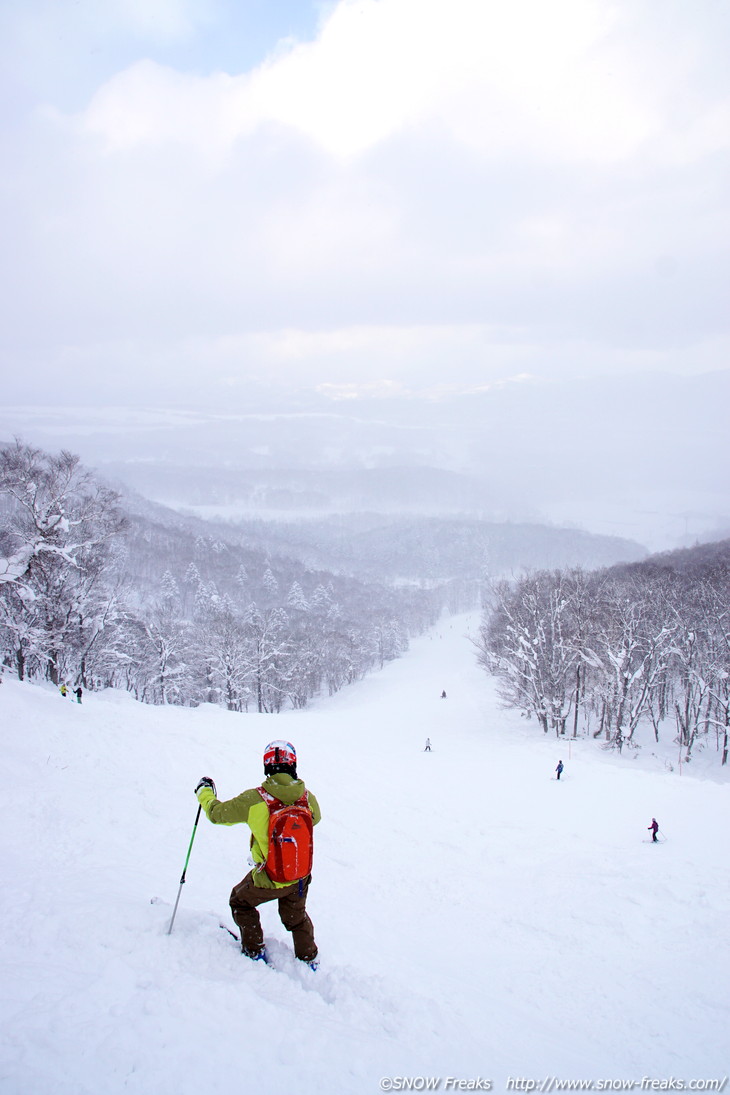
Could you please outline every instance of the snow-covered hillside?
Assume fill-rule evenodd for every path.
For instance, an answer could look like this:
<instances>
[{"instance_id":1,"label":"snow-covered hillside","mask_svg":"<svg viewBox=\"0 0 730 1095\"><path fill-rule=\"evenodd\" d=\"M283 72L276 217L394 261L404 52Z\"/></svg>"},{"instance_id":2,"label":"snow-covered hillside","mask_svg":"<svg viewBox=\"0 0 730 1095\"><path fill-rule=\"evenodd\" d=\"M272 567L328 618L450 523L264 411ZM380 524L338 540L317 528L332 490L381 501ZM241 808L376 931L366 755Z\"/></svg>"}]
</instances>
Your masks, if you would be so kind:
<instances>
[{"instance_id":1,"label":"snow-covered hillside","mask_svg":"<svg viewBox=\"0 0 730 1095\"><path fill-rule=\"evenodd\" d=\"M225 1090L328 1095L412 1086L460 1089L529 1090L523 1081L566 1081L721 1080L727 1069L727 977L730 970L727 783L603 754L593 741L558 745L497 704L491 683L476 667L466 631L478 624L459 617L414 643L408 656L334 697L278 716L142 706L120 692L87 695L81 707L48 689L6 680L0 689L6 810L2 828L2 1048L0 1088L5 1095L178 1095ZM201 775L213 776L223 799L260 782L262 747L278 736L295 742L301 774L323 806L309 904L323 963L316 974L296 964L273 905L263 907L262 918L279 970L246 960L223 930L230 887L246 873L248 829L199 824L173 934L166 934L197 809L192 790ZM646 828L656 815L667 842L653 847ZM553 772L561 756L567 768L560 783Z\"/></svg>"}]
</instances>

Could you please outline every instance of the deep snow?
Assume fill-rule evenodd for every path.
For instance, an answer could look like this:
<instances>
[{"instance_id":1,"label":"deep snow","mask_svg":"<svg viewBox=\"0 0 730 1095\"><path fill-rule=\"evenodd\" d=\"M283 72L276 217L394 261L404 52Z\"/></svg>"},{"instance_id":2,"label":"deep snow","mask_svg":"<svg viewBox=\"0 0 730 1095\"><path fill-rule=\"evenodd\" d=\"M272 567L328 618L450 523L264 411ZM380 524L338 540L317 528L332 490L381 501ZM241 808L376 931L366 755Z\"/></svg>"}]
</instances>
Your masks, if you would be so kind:
<instances>
[{"instance_id":1,"label":"deep snow","mask_svg":"<svg viewBox=\"0 0 730 1095\"><path fill-rule=\"evenodd\" d=\"M171 1095L228 1089L327 1095L378 1092L380 1077L440 1078L440 1090L457 1090L451 1081L490 1081L497 1092L523 1081L722 1079L727 1068L728 880L726 845L728 786L722 780L668 771L662 761L609 757L592 741L558 744L498 705L492 684L477 667L466 632L477 619L445 620L397 663L307 710L274 716L143 706L120 692L87 695L81 707L50 689L6 680L0 689L0 710L5 741L2 918L2 1092L23 1095ZM166 933L197 809L192 789L201 775L211 775L223 799L260 782L262 746L278 736L296 743L302 775L322 805L309 903L323 962L317 974L298 966L273 905L261 911L279 971L245 960L218 922L228 920L227 893L246 871L248 829L215 827L201 818L172 936ZM667 843L651 846L646 827L656 815ZM560 756L567 766L560 784L553 777Z\"/></svg>"}]
</instances>

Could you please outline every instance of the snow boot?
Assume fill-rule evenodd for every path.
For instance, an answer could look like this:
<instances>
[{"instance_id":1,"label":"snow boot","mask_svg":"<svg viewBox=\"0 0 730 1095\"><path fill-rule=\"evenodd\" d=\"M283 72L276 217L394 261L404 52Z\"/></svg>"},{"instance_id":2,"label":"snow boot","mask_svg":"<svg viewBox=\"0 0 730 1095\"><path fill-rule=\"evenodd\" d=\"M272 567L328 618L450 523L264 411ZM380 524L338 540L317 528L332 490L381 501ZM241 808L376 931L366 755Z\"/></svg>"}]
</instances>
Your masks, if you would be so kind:
<instances>
[{"instance_id":1,"label":"snow boot","mask_svg":"<svg viewBox=\"0 0 730 1095\"><path fill-rule=\"evenodd\" d=\"M249 953L242 948L242 954L248 958L253 961L262 961L266 964L269 964L269 958L265 948L259 953L254 955Z\"/></svg>"}]
</instances>

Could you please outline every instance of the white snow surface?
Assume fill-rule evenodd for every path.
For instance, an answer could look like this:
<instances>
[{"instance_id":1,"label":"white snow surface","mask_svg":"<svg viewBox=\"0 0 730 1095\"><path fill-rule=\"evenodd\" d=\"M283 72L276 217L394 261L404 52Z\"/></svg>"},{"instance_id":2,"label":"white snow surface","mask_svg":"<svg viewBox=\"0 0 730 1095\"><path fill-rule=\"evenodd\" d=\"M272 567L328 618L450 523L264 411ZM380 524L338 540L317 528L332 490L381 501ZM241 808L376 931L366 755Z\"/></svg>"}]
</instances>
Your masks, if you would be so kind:
<instances>
[{"instance_id":1,"label":"white snow surface","mask_svg":"<svg viewBox=\"0 0 730 1095\"><path fill-rule=\"evenodd\" d=\"M593 741L559 742L499 706L492 683L477 666L467 632L479 621L458 616L413 643L408 655L334 697L276 716L141 705L122 692L87 694L81 706L52 689L6 679L0 690L5 762L1 908L2 974L0 1089L4 1095L171 1095L228 1090L327 1095L409 1089L466 1090L530 1090L514 1082L555 1082L723 1079L728 1069L729 892L727 858L728 782L605 754ZM276 737L295 742L301 775L322 804L309 904L322 960L316 973L297 963L273 903L260 910L276 969L246 959L226 931L229 889L247 872L248 828L214 826L201 816L172 935L166 934L198 807L192 791L201 775L212 776L224 800L260 783L262 747ZM652 846L646 829L656 815L667 842ZM553 774L560 757L567 767L560 783Z\"/></svg>"}]
</instances>

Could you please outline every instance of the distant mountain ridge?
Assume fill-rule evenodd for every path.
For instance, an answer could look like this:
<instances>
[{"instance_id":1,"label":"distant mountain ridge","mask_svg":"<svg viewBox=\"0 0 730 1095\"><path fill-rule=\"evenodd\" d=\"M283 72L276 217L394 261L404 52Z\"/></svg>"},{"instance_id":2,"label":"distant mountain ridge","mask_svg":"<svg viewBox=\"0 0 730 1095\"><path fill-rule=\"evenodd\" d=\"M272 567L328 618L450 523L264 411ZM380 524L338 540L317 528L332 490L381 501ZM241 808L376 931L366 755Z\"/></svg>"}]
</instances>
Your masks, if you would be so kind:
<instances>
[{"instance_id":1,"label":"distant mountain ridge","mask_svg":"<svg viewBox=\"0 0 730 1095\"><path fill-rule=\"evenodd\" d=\"M397 466L370 468L333 468L329 469L200 467L180 465L150 465L146 464L111 465L105 469L143 495L174 509L185 510L207 519L275 516L281 514L316 516L331 514L366 512L370 513L439 515L469 514L488 519L509 518L508 501L496 485L477 476L426 466Z\"/></svg>"},{"instance_id":2,"label":"distant mountain ridge","mask_svg":"<svg viewBox=\"0 0 730 1095\"><path fill-rule=\"evenodd\" d=\"M264 516L236 521L206 520L193 513L182 513L133 493L125 492L126 506L141 523L164 529L173 540L206 536L256 555L261 561L271 557L287 559L309 569L346 575L368 582L432 584L454 581L478 582L487 577L507 576L532 569L580 566L589 569L642 560L649 554L642 545L617 537L602 536L579 530L528 523L499 522L459 517L369 513L342 513L319 518L271 520ZM165 552L158 548L160 559Z\"/></svg>"},{"instance_id":3,"label":"distant mountain ridge","mask_svg":"<svg viewBox=\"0 0 730 1095\"><path fill-rule=\"evenodd\" d=\"M679 549L672 551L652 554L648 558L631 565L642 571L657 573L664 571L684 575L694 580L700 580L705 577L711 577L730 574L730 537L716 541L696 544L691 547Z\"/></svg>"},{"instance_id":4,"label":"distant mountain ridge","mask_svg":"<svg viewBox=\"0 0 730 1095\"><path fill-rule=\"evenodd\" d=\"M648 555L644 546L620 538L595 535L578 530L523 523L484 521L466 518L389 516L381 514L343 514L324 519L293 522L242 521L237 525L247 537L274 552L288 549L310 565L353 574L365 579L394 582L405 581L432 583L457 580L480 581L487 578L507 576L533 569L554 569L576 565L589 569L642 560Z\"/></svg>"}]
</instances>

